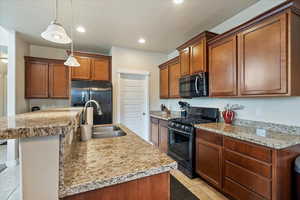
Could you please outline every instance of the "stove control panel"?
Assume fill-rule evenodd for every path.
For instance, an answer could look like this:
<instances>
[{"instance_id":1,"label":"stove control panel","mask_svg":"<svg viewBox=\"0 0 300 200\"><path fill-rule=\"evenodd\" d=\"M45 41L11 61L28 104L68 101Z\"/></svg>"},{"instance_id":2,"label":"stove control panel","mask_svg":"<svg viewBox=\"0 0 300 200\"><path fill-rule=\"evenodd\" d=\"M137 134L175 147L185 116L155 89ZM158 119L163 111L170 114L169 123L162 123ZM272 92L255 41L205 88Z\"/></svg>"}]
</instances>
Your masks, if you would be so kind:
<instances>
[{"instance_id":1,"label":"stove control panel","mask_svg":"<svg viewBox=\"0 0 300 200\"><path fill-rule=\"evenodd\" d=\"M168 125L169 127L175 129L185 132L189 132L189 133L193 131L193 126L189 125L185 125L177 122L174 122L170 121Z\"/></svg>"}]
</instances>

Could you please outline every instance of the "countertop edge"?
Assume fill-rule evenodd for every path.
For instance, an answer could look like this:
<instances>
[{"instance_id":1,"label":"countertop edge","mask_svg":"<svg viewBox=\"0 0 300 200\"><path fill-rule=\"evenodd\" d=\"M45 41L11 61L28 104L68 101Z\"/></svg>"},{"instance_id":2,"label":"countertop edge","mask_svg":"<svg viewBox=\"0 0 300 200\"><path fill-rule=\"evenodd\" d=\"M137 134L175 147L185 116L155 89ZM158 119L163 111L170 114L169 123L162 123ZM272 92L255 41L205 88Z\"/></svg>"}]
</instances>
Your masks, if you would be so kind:
<instances>
[{"instance_id":1,"label":"countertop edge","mask_svg":"<svg viewBox=\"0 0 300 200\"><path fill-rule=\"evenodd\" d=\"M99 189L110 186L127 182L146 177L150 176L167 172L174 169L177 169L177 163L176 161L172 162L172 163L155 168L150 169L145 171L141 171L111 178L112 179L102 180L96 181L74 186L67 189L66 188L62 189L63 190L59 192L59 198L62 198L90 191Z\"/></svg>"},{"instance_id":2,"label":"countertop edge","mask_svg":"<svg viewBox=\"0 0 300 200\"><path fill-rule=\"evenodd\" d=\"M70 120L64 124L54 125L48 124L50 125L44 126L29 127L15 128L6 128L5 130L1 130L0 139L0 140L5 139L19 139L35 137L44 137L61 135L65 135L69 130L72 126L76 125L77 121L77 119L81 114L83 111L83 109L79 109L75 111L71 111L76 113L72 119L70 117Z\"/></svg>"},{"instance_id":3,"label":"countertop edge","mask_svg":"<svg viewBox=\"0 0 300 200\"><path fill-rule=\"evenodd\" d=\"M219 134L223 135L237 139L244 141L254 143L263 146L278 150L283 149L294 146L295 145L300 144L299 142L292 142L288 144L286 144L274 145L261 142L261 140L252 138L249 136L248 138L245 134L241 133L242 135L238 136L234 134L230 134L229 132L219 131L221 130L211 128L203 127L200 125L196 125L195 127L199 129L200 129L213 132Z\"/></svg>"}]
</instances>

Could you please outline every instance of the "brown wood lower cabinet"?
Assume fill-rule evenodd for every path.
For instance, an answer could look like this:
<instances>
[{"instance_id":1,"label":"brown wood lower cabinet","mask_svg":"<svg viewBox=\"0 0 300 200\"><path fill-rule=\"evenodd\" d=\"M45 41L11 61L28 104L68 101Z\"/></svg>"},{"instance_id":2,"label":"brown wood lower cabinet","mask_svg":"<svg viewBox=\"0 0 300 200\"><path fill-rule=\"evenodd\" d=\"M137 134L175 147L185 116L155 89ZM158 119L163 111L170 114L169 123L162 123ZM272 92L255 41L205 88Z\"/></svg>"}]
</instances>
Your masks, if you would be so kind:
<instances>
[{"instance_id":1,"label":"brown wood lower cabinet","mask_svg":"<svg viewBox=\"0 0 300 200\"><path fill-rule=\"evenodd\" d=\"M196 172L202 177L218 188L221 188L222 178L222 147L219 142L216 142L219 140L219 136L213 133L211 133L204 131L199 131L198 129L196 139Z\"/></svg>"},{"instance_id":2,"label":"brown wood lower cabinet","mask_svg":"<svg viewBox=\"0 0 300 200\"><path fill-rule=\"evenodd\" d=\"M151 127L150 140L153 144L154 145L159 148L162 152L167 153L168 149L168 122L167 120L163 120L152 117L151 118Z\"/></svg>"},{"instance_id":3,"label":"brown wood lower cabinet","mask_svg":"<svg viewBox=\"0 0 300 200\"><path fill-rule=\"evenodd\" d=\"M107 187L96 190L91 191L63 198L62 200L157 200L170 200L170 176L168 172L143 178Z\"/></svg>"},{"instance_id":4,"label":"brown wood lower cabinet","mask_svg":"<svg viewBox=\"0 0 300 200\"><path fill-rule=\"evenodd\" d=\"M218 189L231 197L235 200L295 200L292 189L293 185L293 163L296 157L300 155L300 145L295 146L280 150L273 149L252 143L243 141L215 133L197 129L196 142L196 172L204 179Z\"/></svg>"},{"instance_id":5,"label":"brown wood lower cabinet","mask_svg":"<svg viewBox=\"0 0 300 200\"><path fill-rule=\"evenodd\" d=\"M151 118L151 129L150 140L153 144L154 145L157 147L159 146L159 120L155 118Z\"/></svg>"}]
</instances>

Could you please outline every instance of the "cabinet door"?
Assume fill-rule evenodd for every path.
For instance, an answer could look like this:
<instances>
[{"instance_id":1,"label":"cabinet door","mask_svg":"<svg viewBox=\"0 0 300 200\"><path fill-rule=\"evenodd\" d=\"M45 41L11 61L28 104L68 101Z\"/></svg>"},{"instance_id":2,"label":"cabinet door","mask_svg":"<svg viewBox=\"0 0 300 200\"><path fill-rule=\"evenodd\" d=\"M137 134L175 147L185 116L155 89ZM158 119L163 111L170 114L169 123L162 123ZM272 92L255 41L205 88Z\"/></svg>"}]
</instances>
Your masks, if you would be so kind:
<instances>
[{"instance_id":1,"label":"cabinet door","mask_svg":"<svg viewBox=\"0 0 300 200\"><path fill-rule=\"evenodd\" d=\"M49 97L52 98L69 98L69 89L70 85L69 72L69 67L66 66L62 64L50 64L49 67Z\"/></svg>"},{"instance_id":2,"label":"cabinet door","mask_svg":"<svg viewBox=\"0 0 300 200\"><path fill-rule=\"evenodd\" d=\"M168 98L169 96L169 81L168 66L167 66L160 68L160 97L163 98Z\"/></svg>"},{"instance_id":3,"label":"cabinet door","mask_svg":"<svg viewBox=\"0 0 300 200\"><path fill-rule=\"evenodd\" d=\"M236 40L236 36L226 38L213 44L209 45L209 68L210 96L233 96L237 95L237 52L236 47L237 43Z\"/></svg>"},{"instance_id":4,"label":"cabinet door","mask_svg":"<svg viewBox=\"0 0 300 200\"><path fill-rule=\"evenodd\" d=\"M241 95L262 95L283 94L287 93L287 64L288 60L287 55L287 14L281 14L283 15L276 16L239 34L239 62L240 84L240 91Z\"/></svg>"},{"instance_id":5,"label":"cabinet door","mask_svg":"<svg viewBox=\"0 0 300 200\"><path fill-rule=\"evenodd\" d=\"M90 79L91 71L91 58L85 57L78 57L80 56L76 57L76 58L80 64L80 67L73 67L72 70L72 79L75 80L86 80Z\"/></svg>"},{"instance_id":6,"label":"cabinet door","mask_svg":"<svg viewBox=\"0 0 300 200\"><path fill-rule=\"evenodd\" d=\"M205 60L206 53L205 49L205 44L204 40L202 40L198 42L191 46L191 50L190 65L190 74L193 74L201 72L206 72L206 62L205 64L206 58Z\"/></svg>"},{"instance_id":7,"label":"cabinet door","mask_svg":"<svg viewBox=\"0 0 300 200\"><path fill-rule=\"evenodd\" d=\"M177 63L173 63L169 65L169 97L172 98L179 98L180 96L179 92L179 88L180 70L180 65L178 61Z\"/></svg>"},{"instance_id":8,"label":"cabinet door","mask_svg":"<svg viewBox=\"0 0 300 200\"><path fill-rule=\"evenodd\" d=\"M180 66L181 76L189 75L190 73L190 49L189 47L185 49L180 51Z\"/></svg>"},{"instance_id":9,"label":"cabinet door","mask_svg":"<svg viewBox=\"0 0 300 200\"><path fill-rule=\"evenodd\" d=\"M92 67L91 74L92 80L97 80L110 81L111 79L111 75L110 77L111 72L110 61L109 59L98 59L96 58L92 60Z\"/></svg>"},{"instance_id":10,"label":"cabinet door","mask_svg":"<svg viewBox=\"0 0 300 200\"><path fill-rule=\"evenodd\" d=\"M153 118L151 118L151 136L150 138L152 143L157 147L159 146L159 127L158 120Z\"/></svg>"},{"instance_id":11,"label":"cabinet door","mask_svg":"<svg viewBox=\"0 0 300 200\"><path fill-rule=\"evenodd\" d=\"M26 94L26 98L48 98L48 63L36 62L26 62Z\"/></svg>"},{"instance_id":12,"label":"cabinet door","mask_svg":"<svg viewBox=\"0 0 300 200\"><path fill-rule=\"evenodd\" d=\"M221 188L222 178L222 147L215 144L204 141L197 139L196 142L196 172L201 176L212 184L219 188Z\"/></svg>"},{"instance_id":13,"label":"cabinet door","mask_svg":"<svg viewBox=\"0 0 300 200\"><path fill-rule=\"evenodd\" d=\"M159 148L162 152L167 153L168 151L168 125L167 127L168 122L164 120L160 120L159 123Z\"/></svg>"}]
</instances>

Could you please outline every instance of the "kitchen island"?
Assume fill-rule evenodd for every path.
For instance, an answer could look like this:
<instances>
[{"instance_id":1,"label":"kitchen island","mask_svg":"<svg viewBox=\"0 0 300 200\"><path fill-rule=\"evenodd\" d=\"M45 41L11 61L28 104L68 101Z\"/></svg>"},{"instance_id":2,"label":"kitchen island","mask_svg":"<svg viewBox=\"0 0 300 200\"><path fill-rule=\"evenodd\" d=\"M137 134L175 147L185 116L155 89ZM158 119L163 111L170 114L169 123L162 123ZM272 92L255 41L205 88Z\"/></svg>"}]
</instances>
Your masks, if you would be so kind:
<instances>
[{"instance_id":1,"label":"kitchen island","mask_svg":"<svg viewBox=\"0 0 300 200\"><path fill-rule=\"evenodd\" d=\"M139 184L143 184L143 192L148 195L149 199L157 197L165 200L164 196L169 196L169 171L177 168L177 163L153 146L142 139L123 125L119 125L119 128L127 134L125 136L101 139L92 139L86 142L76 142L66 146L65 150L71 153L65 161L64 176L64 181L61 186L60 191L60 198L72 195L67 199L75 199L79 196L89 199L93 192L99 195L103 195L100 189L118 184L123 184L127 191L127 193L131 198L125 198L126 194L119 188L111 187L111 190L117 190L113 197L117 199L118 195L123 195L123 199L142 199L142 197L139 198L138 190ZM147 192L147 182L148 182L150 188ZM157 182L151 186L151 181ZM103 190L103 192L107 193L107 190ZM125 182L130 184L125 185Z\"/></svg>"},{"instance_id":2,"label":"kitchen island","mask_svg":"<svg viewBox=\"0 0 300 200\"><path fill-rule=\"evenodd\" d=\"M148 186L149 190L144 190L150 197L153 189L153 183L157 181L163 183L156 187L163 194L164 192L167 200L169 197L169 170L177 168L177 163L145 141L121 124L120 127L126 134L126 136L102 139L93 139L86 142L80 142L78 129L82 108L63 108L22 114L11 117L0 118L0 139L20 139L21 188L23 200L47 200L71 198L91 191L112 190L112 188L124 188L123 185L127 186L125 192L134 193L139 191L139 185Z\"/></svg>"}]
</instances>

